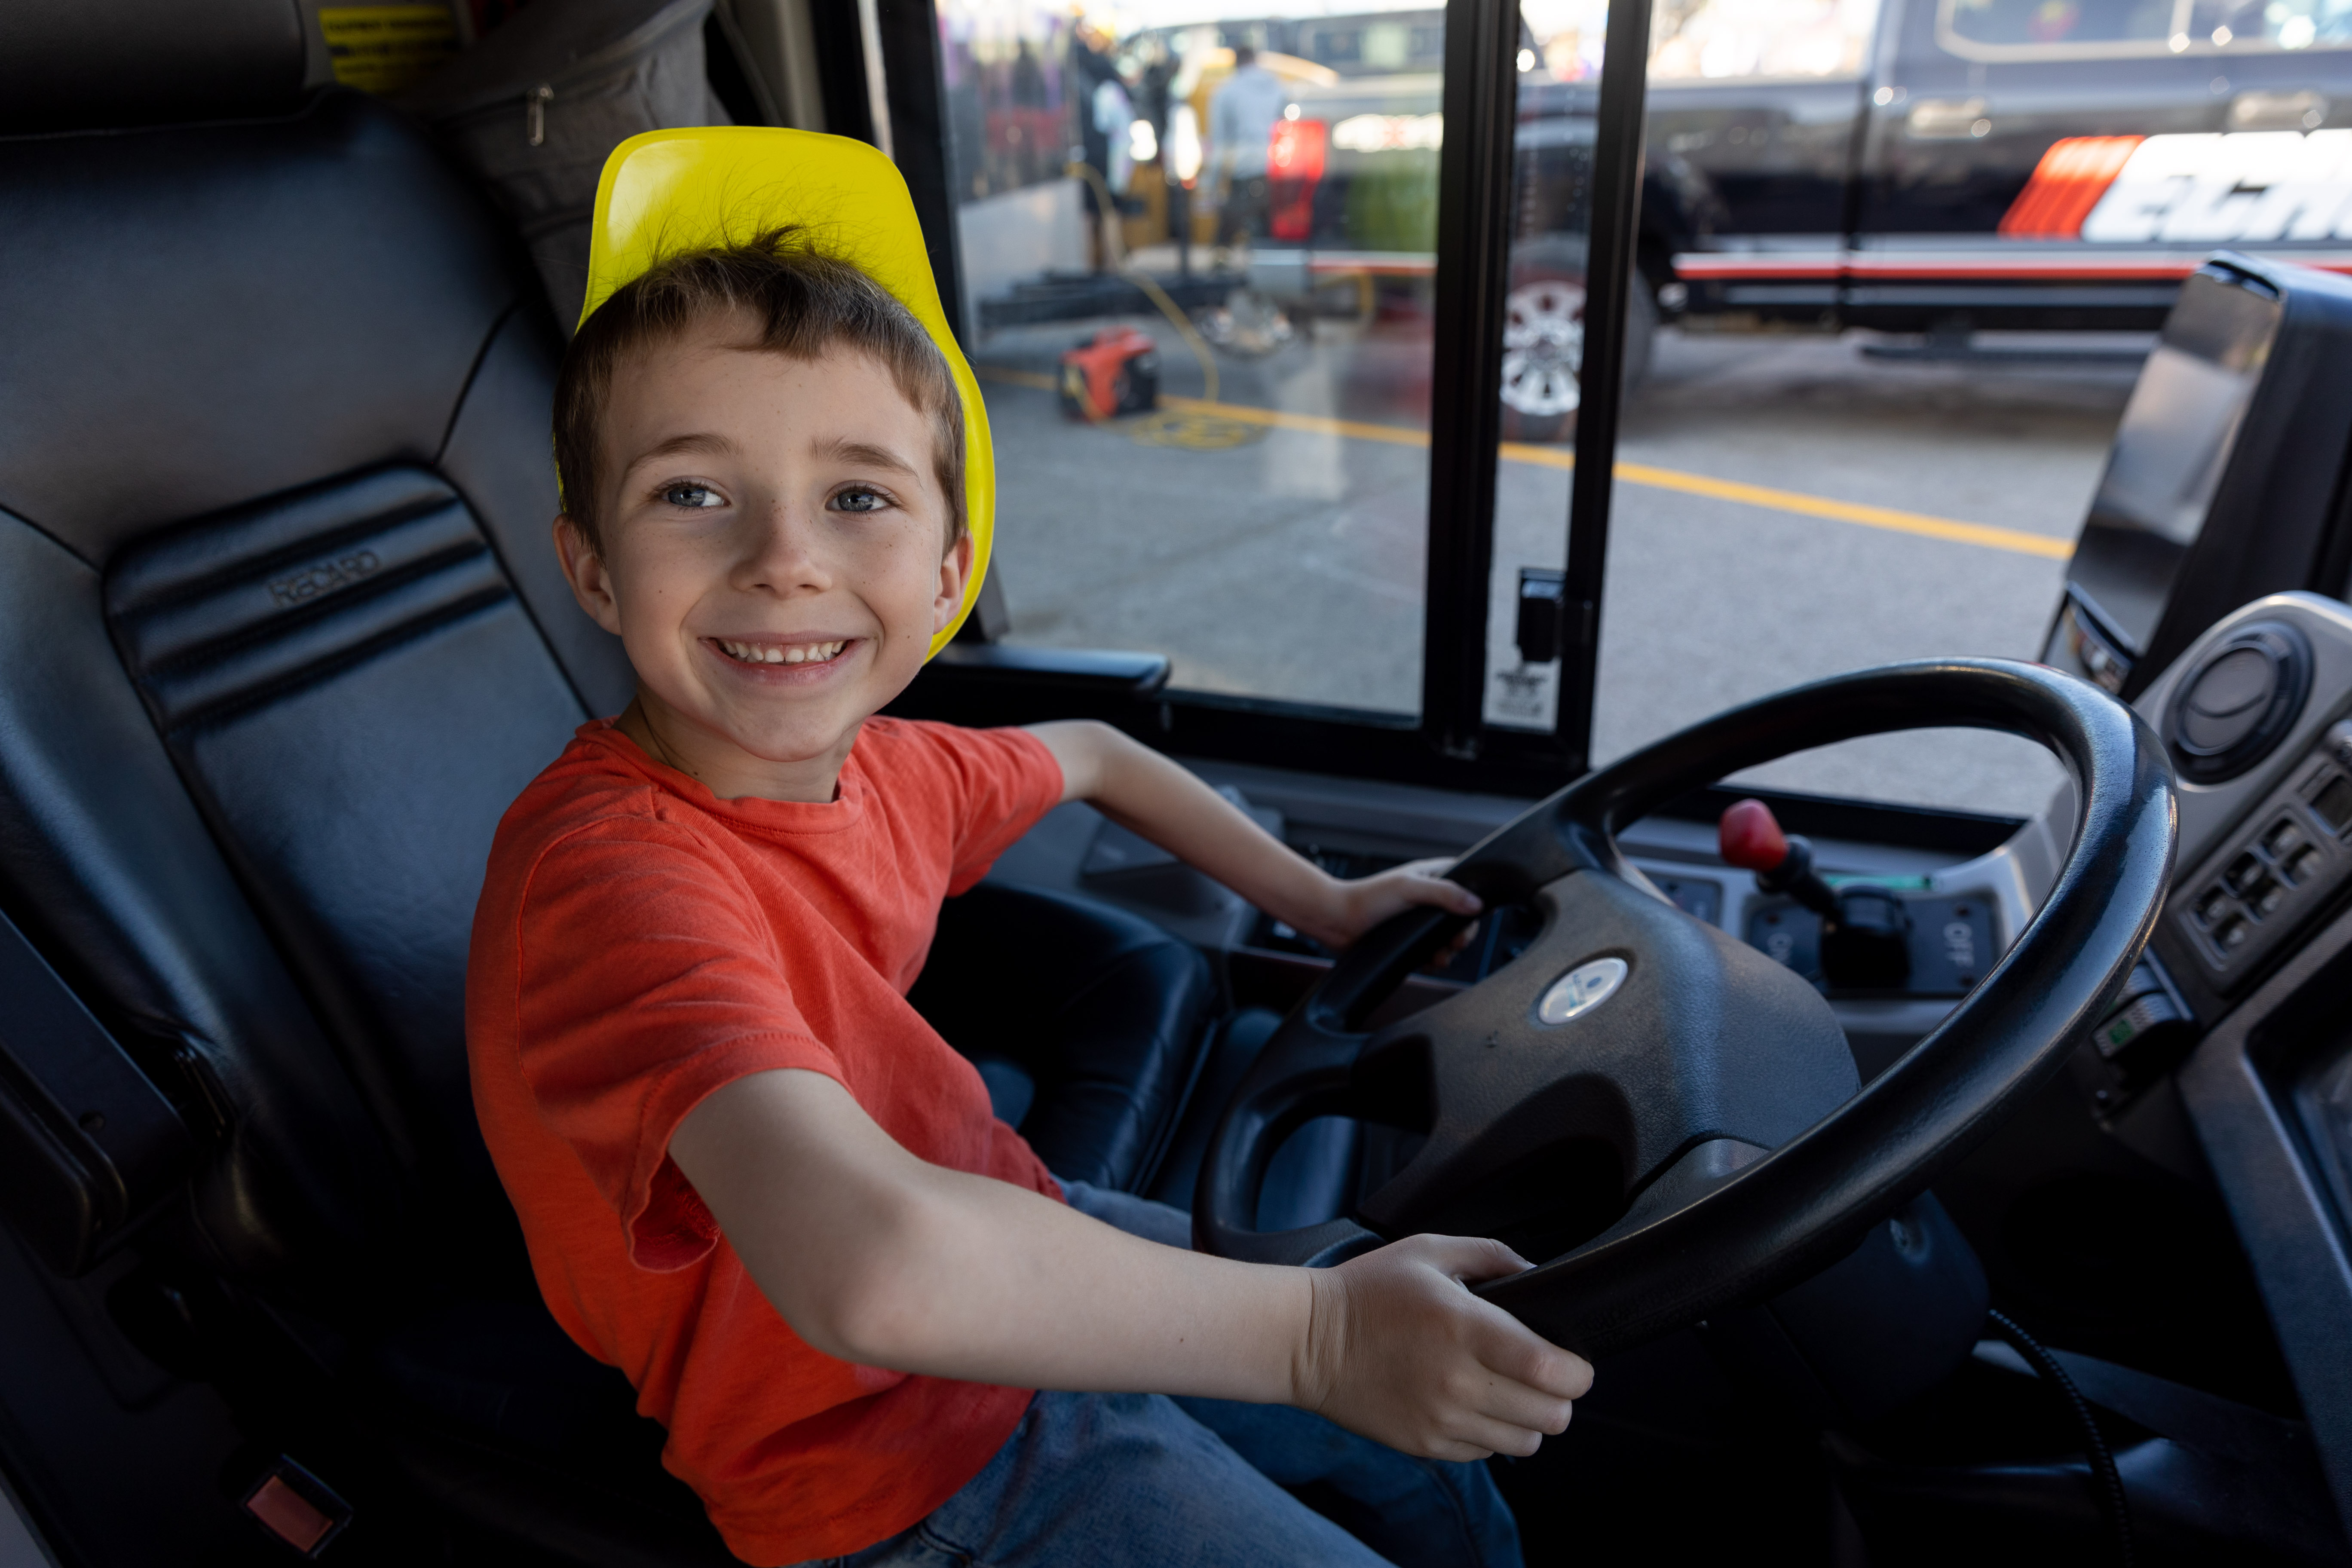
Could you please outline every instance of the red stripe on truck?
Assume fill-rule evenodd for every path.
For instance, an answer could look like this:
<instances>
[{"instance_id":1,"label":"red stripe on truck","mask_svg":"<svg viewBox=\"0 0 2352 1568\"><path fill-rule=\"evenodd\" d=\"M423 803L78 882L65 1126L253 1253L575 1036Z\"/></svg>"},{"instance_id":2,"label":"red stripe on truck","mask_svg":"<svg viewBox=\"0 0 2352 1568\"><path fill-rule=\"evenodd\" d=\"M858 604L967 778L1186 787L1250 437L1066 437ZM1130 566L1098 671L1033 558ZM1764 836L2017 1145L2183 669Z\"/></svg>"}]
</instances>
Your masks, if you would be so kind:
<instances>
[{"instance_id":1,"label":"red stripe on truck","mask_svg":"<svg viewBox=\"0 0 2352 1568\"><path fill-rule=\"evenodd\" d=\"M2002 218L1997 231L2005 237L2078 238L2084 222L2144 139L2138 135L2068 137L2056 142L2045 152L2029 181Z\"/></svg>"}]
</instances>

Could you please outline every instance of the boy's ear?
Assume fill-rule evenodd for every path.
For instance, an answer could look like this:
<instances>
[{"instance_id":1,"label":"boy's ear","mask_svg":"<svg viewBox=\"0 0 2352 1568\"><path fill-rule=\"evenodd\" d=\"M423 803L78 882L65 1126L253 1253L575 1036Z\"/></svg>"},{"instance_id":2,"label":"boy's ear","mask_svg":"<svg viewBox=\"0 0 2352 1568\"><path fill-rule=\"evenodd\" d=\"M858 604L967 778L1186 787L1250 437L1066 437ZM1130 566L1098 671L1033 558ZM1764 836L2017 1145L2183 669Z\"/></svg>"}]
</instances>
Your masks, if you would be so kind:
<instances>
[{"instance_id":1,"label":"boy's ear","mask_svg":"<svg viewBox=\"0 0 2352 1568\"><path fill-rule=\"evenodd\" d=\"M975 545L969 531L960 534L943 556L940 571L940 590L934 607L934 636L948 626L961 606L972 563Z\"/></svg>"},{"instance_id":2,"label":"boy's ear","mask_svg":"<svg viewBox=\"0 0 2352 1568\"><path fill-rule=\"evenodd\" d=\"M558 514L552 524L553 541L565 575L580 605L598 626L616 636L621 632L620 617L609 570L578 523L567 514Z\"/></svg>"}]
</instances>

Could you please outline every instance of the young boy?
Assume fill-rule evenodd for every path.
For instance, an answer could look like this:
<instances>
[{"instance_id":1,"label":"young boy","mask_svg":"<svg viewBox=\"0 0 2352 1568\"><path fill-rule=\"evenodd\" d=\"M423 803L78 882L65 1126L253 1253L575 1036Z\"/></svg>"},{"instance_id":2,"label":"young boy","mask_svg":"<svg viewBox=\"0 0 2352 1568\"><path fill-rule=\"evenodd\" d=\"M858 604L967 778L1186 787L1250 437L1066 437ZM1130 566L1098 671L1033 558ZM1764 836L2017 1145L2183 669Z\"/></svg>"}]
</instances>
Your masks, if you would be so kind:
<instances>
[{"instance_id":1,"label":"young boy","mask_svg":"<svg viewBox=\"0 0 2352 1568\"><path fill-rule=\"evenodd\" d=\"M1324 1271L1249 1265L1192 1253L1176 1210L1054 1179L991 1108L981 1079L903 1001L930 943L939 908L1054 805L1084 798L1297 927L1339 944L1415 903L1475 913L1475 897L1423 866L1340 883L1294 855L1185 772L1100 724L977 732L873 717L908 684L961 603L973 550L963 526L961 403L938 348L885 289L785 235L671 259L615 293L582 326L559 382L556 447L567 503L555 540L581 605L625 642L640 689L618 721L592 722L509 811L497 837L475 929L467 1003L477 1108L552 1311L577 1342L625 1372L731 1549L750 1563L1273 1563L1415 1561L1517 1563L1517 1531L1478 1461L1562 1431L1591 1370L1462 1288L1528 1266L1497 1242L1416 1237ZM1297 1502L1284 1486L1337 1498L1361 1542Z\"/></svg>"}]
</instances>

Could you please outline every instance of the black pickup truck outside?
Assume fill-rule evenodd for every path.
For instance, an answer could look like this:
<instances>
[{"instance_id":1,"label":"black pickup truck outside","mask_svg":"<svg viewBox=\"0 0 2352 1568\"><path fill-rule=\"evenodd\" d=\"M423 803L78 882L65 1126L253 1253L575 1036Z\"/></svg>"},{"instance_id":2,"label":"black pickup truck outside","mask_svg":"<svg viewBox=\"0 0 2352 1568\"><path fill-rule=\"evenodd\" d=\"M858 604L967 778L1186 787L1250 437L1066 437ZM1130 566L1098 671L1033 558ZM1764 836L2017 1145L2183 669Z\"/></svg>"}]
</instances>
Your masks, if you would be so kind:
<instances>
[{"instance_id":1,"label":"black pickup truck outside","mask_svg":"<svg viewBox=\"0 0 2352 1568\"><path fill-rule=\"evenodd\" d=\"M2217 247L2268 252L2333 270L2352 270L2352 13L2215 0L1886 0L1863 74L1842 81L1654 82L1650 95L1643 269L1672 310L1923 331L1945 327L2150 329L2159 324L2181 280Z\"/></svg>"},{"instance_id":2,"label":"black pickup truck outside","mask_svg":"<svg viewBox=\"0 0 2352 1568\"><path fill-rule=\"evenodd\" d=\"M1862 327L1960 340L1974 329L2150 330L2160 324L2183 279L2221 247L2352 272L2352 0L1661 0L1654 19L1637 288L1629 302L1628 374L1640 375L1656 322L1685 320L1715 327ZM1237 45L1250 42L1282 72L1295 100L1271 134L1267 189L1245 282L1297 314L1371 310L1428 290L1434 260L1445 13L1430 9L1160 27L1123 44L1142 65L1129 72L1165 144L1180 110L1202 125ZM1568 434L1578 405L1597 61L1523 30L1512 259L1502 394L1507 435L1537 441ZM1024 109L1016 68L1004 103L991 100L980 68L966 66L950 89L970 124L959 136L980 190L1056 175L1029 150L1070 143L1066 110ZM1054 275L976 301L983 327L1146 309L1125 279ZM1162 279L1188 310L1213 310L1244 278L1214 265ZM1199 207L1217 199L1212 168L1200 173Z\"/></svg>"},{"instance_id":3,"label":"black pickup truck outside","mask_svg":"<svg viewBox=\"0 0 2352 1568\"><path fill-rule=\"evenodd\" d=\"M1704 317L1711 326L1853 326L1959 337L1975 329L2149 330L2160 324L2182 279L2221 246L2352 272L2352 6L2340 0L1886 0L1822 73L1665 69L1654 55L1630 374L1639 374L1654 322ZM1337 79L1297 86L1295 116L1275 129L1271 229L1253 258L1252 281L1279 298L1330 299L1330 283L1370 278L1394 288L1432 263L1442 105L1434 60L1370 73L1345 58L1348 27L1397 23L1395 15L1296 25L1298 54L1337 67ZM1595 80L1562 79L1523 50L1513 260L1503 396L1508 433L1532 440L1563 435L1576 406ZM1660 13L1661 28L1686 26L1702 3Z\"/></svg>"}]
</instances>

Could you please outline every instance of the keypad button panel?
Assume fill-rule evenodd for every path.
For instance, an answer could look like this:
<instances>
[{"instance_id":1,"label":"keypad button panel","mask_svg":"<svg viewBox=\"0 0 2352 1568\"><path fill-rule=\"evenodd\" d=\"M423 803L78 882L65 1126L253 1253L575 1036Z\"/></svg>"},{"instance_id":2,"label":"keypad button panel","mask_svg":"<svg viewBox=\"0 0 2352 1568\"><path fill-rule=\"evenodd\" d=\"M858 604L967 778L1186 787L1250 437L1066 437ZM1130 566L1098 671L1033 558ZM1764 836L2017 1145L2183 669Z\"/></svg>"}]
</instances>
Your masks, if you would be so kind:
<instances>
[{"instance_id":1,"label":"keypad button panel","mask_svg":"<svg viewBox=\"0 0 2352 1568\"><path fill-rule=\"evenodd\" d=\"M2194 875L2179 879L2168 916L2228 993L2306 917L2319 909L2352 871L2352 819L2338 804L2352 796L2352 775L2323 749L2311 753L2247 821L2243 834L2209 858Z\"/></svg>"}]
</instances>

